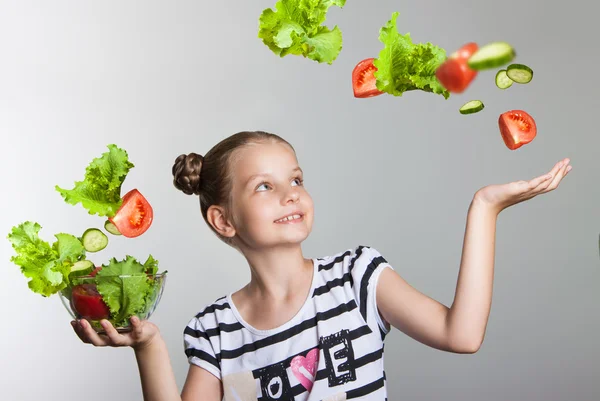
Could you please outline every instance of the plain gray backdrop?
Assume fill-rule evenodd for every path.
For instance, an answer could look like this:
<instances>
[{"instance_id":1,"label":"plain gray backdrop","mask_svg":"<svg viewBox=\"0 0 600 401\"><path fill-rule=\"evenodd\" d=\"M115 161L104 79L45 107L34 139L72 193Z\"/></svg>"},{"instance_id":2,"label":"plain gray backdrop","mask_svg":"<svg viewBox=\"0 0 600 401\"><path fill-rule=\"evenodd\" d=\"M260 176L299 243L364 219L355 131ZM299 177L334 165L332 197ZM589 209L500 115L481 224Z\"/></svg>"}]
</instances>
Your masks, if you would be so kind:
<instances>
[{"instance_id":1,"label":"plain gray backdrop","mask_svg":"<svg viewBox=\"0 0 600 401\"><path fill-rule=\"evenodd\" d=\"M573 169L557 190L503 211L498 219L493 303L484 344L475 355L457 355L429 348L394 329L387 339L385 353L390 400L600 400L600 310L598 306L600 271L598 240L600 225L598 110L597 33L591 29L597 14L585 1L368 1L348 0L344 9L330 8L327 25L339 25L343 33L344 48L332 66L296 56L277 57L256 37L261 10L275 5L275 0L235 1L0 1L0 134L2 139L0 228L5 238L12 227L28 219L42 224L41 238L51 242L56 232L81 233L88 227L100 227L104 220L62 200L53 185L69 188L83 176L86 165L112 142L127 150L134 165L122 189L138 188L152 204L156 218L148 233L133 240L114 236L106 249L92 256L99 264L128 254L144 260L150 252L169 273L163 299L152 319L166 339L178 384L182 387L188 368L182 341L183 326L206 304L246 283L250 274L242 256L216 239L201 218L197 198L183 195L172 186L171 164L180 153L206 153L216 142L238 131L260 129L280 134L295 146L316 210L315 230L303 246L307 257L327 256L360 244L376 247L405 279L421 291L449 306L454 296L467 210L474 192L484 185L532 178L548 171L560 159L570 156ZM142 399L136 363L131 349L96 348L82 343L75 335L58 296L45 298L30 291L18 267L8 261L14 252L7 239L0 242L1 261L0 398L4 400L137 400ZM379 29L399 10L399 32L410 32L414 42L431 42L451 52L466 42L508 41L516 47L517 61L533 67L533 82L501 91L494 86L495 70L481 72L466 93L448 98L423 92L356 100L352 95L350 74L357 62L380 52ZM539 133L533 142L513 152L505 148L496 122L501 112L522 108L536 118ZM487 108L477 114L463 117L457 109L470 99L481 99Z\"/></svg>"}]
</instances>

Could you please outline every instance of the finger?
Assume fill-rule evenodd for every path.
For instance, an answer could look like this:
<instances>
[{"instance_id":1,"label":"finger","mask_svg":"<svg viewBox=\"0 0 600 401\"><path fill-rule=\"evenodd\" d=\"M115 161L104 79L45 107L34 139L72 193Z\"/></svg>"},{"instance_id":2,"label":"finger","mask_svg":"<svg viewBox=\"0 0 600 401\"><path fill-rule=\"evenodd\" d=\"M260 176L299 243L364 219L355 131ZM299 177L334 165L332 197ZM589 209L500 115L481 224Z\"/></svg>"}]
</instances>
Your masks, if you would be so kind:
<instances>
[{"instance_id":1,"label":"finger","mask_svg":"<svg viewBox=\"0 0 600 401\"><path fill-rule=\"evenodd\" d=\"M110 341L110 345L114 345L118 346L125 345L125 337L120 334L108 320L102 319L100 323L106 333L106 335Z\"/></svg>"},{"instance_id":2,"label":"finger","mask_svg":"<svg viewBox=\"0 0 600 401\"><path fill-rule=\"evenodd\" d=\"M106 337L102 337L95 331L87 320L81 318L80 322L81 328L83 335L87 338L89 343L93 344L95 346L106 346L107 344Z\"/></svg>"},{"instance_id":3,"label":"finger","mask_svg":"<svg viewBox=\"0 0 600 401\"><path fill-rule=\"evenodd\" d=\"M550 191L556 189L562 179L567 173L568 167L570 167L567 161L561 168L552 181L548 186L545 191Z\"/></svg>"},{"instance_id":4,"label":"finger","mask_svg":"<svg viewBox=\"0 0 600 401\"><path fill-rule=\"evenodd\" d=\"M88 344L92 344L92 342L85 330L82 324L81 320L77 320L75 323L74 327L76 332L78 336L83 342Z\"/></svg>"},{"instance_id":5,"label":"finger","mask_svg":"<svg viewBox=\"0 0 600 401\"><path fill-rule=\"evenodd\" d=\"M537 177L533 179L528 182L528 189L535 192L538 188L542 187L546 188L544 187L551 181L554 176L552 173L547 173L547 174Z\"/></svg>"},{"instance_id":6,"label":"finger","mask_svg":"<svg viewBox=\"0 0 600 401\"><path fill-rule=\"evenodd\" d=\"M549 192L556 188L566 173L566 171L568 167L568 165L564 164L559 170L553 178L553 179L548 182L539 189L539 193L544 193Z\"/></svg>"},{"instance_id":7,"label":"finger","mask_svg":"<svg viewBox=\"0 0 600 401\"><path fill-rule=\"evenodd\" d=\"M565 159L561 160L555 164L551 170L549 172L552 176L552 177L556 176L556 175L558 172L568 160L566 157Z\"/></svg>"},{"instance_id":8,"label":"finger","mask_svg":"<svg viewBox=\"0 0 600 401\"><path fill-rule=\"evenodd\" d=\"M86 338L81 329L81 327L77 321L74 320L70 322L77 336L79 337L81 341L85 343L89 343L88 339Z\"/></svg>"},{"instance_id":9,"label":"finger","mask_svg":"<svg viewBox=\"0 0 600 401\"><path fill-rule=\"evenodd\" d=\"M562 166L563 166L566 159L557 162L553 167L548 173L535 178L526 183L529 190L534 191L538 190L540 186L541 187L546 188L552 181L552 180L556 175Z\"/></svg>"},{"instance_id":10,"label":"finger","mask_svg":"<svg viewBox=\"0 0 600 401\"><path fill-rule=\"evenodd\" d=\"M559 174L560 171L568 165L570 159L566 158L556 163L549 173L539 178L544 178L541 182L536 181L535 186L533 184L529 187L535 192L540 192L546 190L554 181Z\"/></svg>"},{"instance_id":11,"label":"finger","mask_svg":"<svg viewBox=\"0 0 600 401\"><path fill-rule=\"evenodd\" d=\"M132 316L130 319L131 324L132 328L132 333L136 339L141 337L143 328L142 329L142 324L140 320L137 316Z\"/></svg>"}]
</instances>

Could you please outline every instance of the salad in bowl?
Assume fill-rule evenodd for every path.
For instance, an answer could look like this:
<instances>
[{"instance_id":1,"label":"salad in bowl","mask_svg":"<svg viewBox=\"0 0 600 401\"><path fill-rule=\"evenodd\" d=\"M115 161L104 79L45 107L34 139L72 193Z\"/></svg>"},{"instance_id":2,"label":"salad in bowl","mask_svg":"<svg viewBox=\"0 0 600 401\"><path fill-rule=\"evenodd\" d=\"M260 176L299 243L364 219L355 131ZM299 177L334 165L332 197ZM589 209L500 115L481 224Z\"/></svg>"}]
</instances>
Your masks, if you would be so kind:
<instances>
[{"instance_id":1,"label":"salad in bowl","mask_svg":"<svg viewBox=\"0 0 600 401\"><path fill-rule=\"evenodd\" d=\"M129 255L124 261L118 261L114 258L105 266L93 267L92 271L87 274L80 275L76 273L70 280L71 284L58 293L63 304L74 319L86 319L96 331L103 332L100 321L106 318L119 331L130 331L130 318L135 315L141 320L149 319L160 301L166 280L166 273L157 273L155 260L150 256L146 263L141 264ZM82 270L87 272L92 266Z\"/></svg>"},{"instance_id":2,"label":"salad in bowl","mask_svg":"<svg viewBox=\"0 0 600 401\"><path fill-rule=\"evenodd\" d=\"M157 260L150 254L143 263L128 254L123 260L112 258L103 264L97 264L88 257L89 253L99 252L107 247L109 238L100 228L89 228L80 236L64 233L55 234L56 239L51 245L40 237L41 226L38 222L26 221L11 228L8 238L17 254L10 258L28 279L28 286L34 292L48 298L57 293L65 307L74 319L86 319L97 332L104 332L99 322L106 318L119 332L130 331L130 317L135 316L143 320L150 317L159 303L165 286L167 271L159 272ZM152 225L153 211L149 203L136 188L121 197L121 187L128 172L133 166L124 150L109 144L109 151L94 159L87 168L84 180L76 183L73 189L66 190L56 186L56 190L62 195L66 202L74 205L80 203L90 213L106 218L103 228L110 235L131 238L141 236Z\"/></svg>"}]
</instances>

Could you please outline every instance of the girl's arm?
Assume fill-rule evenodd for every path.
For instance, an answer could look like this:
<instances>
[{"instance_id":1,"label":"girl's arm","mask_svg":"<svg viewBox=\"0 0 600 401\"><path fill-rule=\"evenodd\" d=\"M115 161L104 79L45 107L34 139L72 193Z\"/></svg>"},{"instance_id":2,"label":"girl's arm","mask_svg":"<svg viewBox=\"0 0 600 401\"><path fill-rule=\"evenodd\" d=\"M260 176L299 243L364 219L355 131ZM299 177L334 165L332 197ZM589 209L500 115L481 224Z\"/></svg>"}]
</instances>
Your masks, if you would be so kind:
<instances>
[{"instance_id":1,"label":"girl's arm","mask_svg":"<svg viewBox=\"0 0 600 401\"><path fill-rule=\"evenodd\" d=\"M377 303L382 317L395 327L415 339L429 346L446 351L460 353L472 353L477 351L483 339L491 304L494 258L494 244L496 221L496 214L474 199L468 211L462 259L454 303L450 308L423 294L411 286L399 275L394 270L386 269L381 273L377 288Z\"/></svg>"},{"instance_id":2,"label":"girl's arm","mask_svg":"<svg viewBox=\"0 0 600 401\"><path fill-rule=\"evenodd\" d=\"M496 221L500 212L510 206L532 198L539 194L548 192L556 188L564 176L570 171L569 160L565 159L555 165L549 174L538 177L530 181L520 181L502 185L492 185L481 189L475 194L468 213L460 268L454 301L450 308L423 294L411 286L394 271L388 268L383 271L377 285L377 304L382 317L393 326L415 339L429 346L446 351L460 353L474 353L479 349L483 341L491 306L494 262Z\"/></svg>"},{"instance_id":3,"label":"girl's arm","mask_svg":"<svg viewBox=\"0 0 600 401\"><path fill-rule=\"evenodd\" d=\"M169 356L167 347L162 337L159 333L153 338L151 342L143 347L138 348L134 348L140 376L143 396L144 401L181 401L182 399L179 393Z\"/></svg>"},{"instance_id":4,"label":"girl's arm","mask_svg":"<svg viewBox=\"0 0 600 401\"><path fill-rule=\"evenodd\" d=\"M209 372L195 365L190 366L187 378L181 396L179 392L166 345L157 327L149 321L141 321L134 316L131 320L132 329L130 332L121 334L106 320L100 322L107 334L103 335L97 334L87 321L72 322L73 328L82 341L98 347L110 346L115 347L123 347L128 346L133 348L138 365L144 401L222 401L223 395L221 381Z\"/></svg>"},{"instance_id":5,"label":"girl's arm","mask_svg":"<svg viewBox=\"0 0 600 401\"><path fill-rule=\"evenodd\" d=\"M143 348L135 350L136 359L138 364L144 401L184 401L188 400L219 401L223 399L223 394L220 380L206 370L194 365L190 366L183 390L180 397L166 345L162 337L158 336L150 344Z\"/></svg>"}]
</instances>

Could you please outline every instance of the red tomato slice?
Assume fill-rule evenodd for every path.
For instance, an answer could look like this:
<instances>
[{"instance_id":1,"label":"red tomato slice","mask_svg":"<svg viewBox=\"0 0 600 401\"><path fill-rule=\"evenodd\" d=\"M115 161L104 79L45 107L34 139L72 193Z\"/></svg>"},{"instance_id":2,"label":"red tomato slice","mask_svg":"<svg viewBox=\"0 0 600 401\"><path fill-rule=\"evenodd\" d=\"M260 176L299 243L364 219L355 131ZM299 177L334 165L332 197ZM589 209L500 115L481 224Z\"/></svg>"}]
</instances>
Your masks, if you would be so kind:
<instances>
[{"instance_id":1,"label":"red tomato slice","mask_svg":"<svg viewBox=\"0 0 600 401\"><path fill-rule=\"evenodd\" d=\"M500 115L499 120L499 126L502 137L506 146L511 150L517 149L526 144L531 142L535 138L537 131L535 120L526 112L522 110L510 110Z\"/></svg>"},{"instance_id":2,"label":"red tomato slice","mask_svg":"<svg viewBox=\"0 0 600 401\"><path fill-rule=\"evenodd\" d=\"M102 299L101 295L98 292L95 284L81 284L73 287L71 298L71 305L75 312L85 318L93 320L98 320L108 318L110 313L109 309Z\"/></svg>"},{"instance_id":3,"label":"red tomato slice","mask_svg":"<svg viewBox=\"0 0 600 401\"><path fill-rule=\"evenodd\" d=\"M461 60L467 60L478 50L478 46L476 42L471 42L464 45L459 49L450 55L450 58L453 58Z\"/></svg>"},{"instance_id":4,"label":"red tomato slice","mask_svg":"<svg viewBox=\"0 0 600 401\"><path fill-rule=\"evenodd\" d=\"M358 98L366 98L380 95L384 93L376 88L376 80L374 74L377 69L373 64L374 58L369 58L359 62L355 67L352 73L352 83L354 96Z\"/></svg>"},{"instance_id":5,"label":"red tomato slice","mask_svg":"<svg viewBox=\"0 0 600 401\"><path fill-rule=\"evenodd\" d=\"M124 196L122 205L114 216L109 219L117 228L120 233L126 237L133 238L142 234L151 226L153 219L153 209L149 203L137 189L133 189Z\"/></svg>"},{"instance_id":6,"label":"red tomato slice","mask_svg":"<svg viewBox=\"0 0 600 401\"><path fill-rule=\"evenodd\" d=\"M102 266L98 266L100 267L95 267L95 268L90 274L91 277L95 277L97 274L102 268Z\"/></svg>"},{"instance_id":7,"label":"red tomato slice","mask_svg":"<svg viewBox=\"0 0 600 401\"><path fill-rule=\"evenodd\" d=\"M473 42L466 44L458 50L450 55L447 59L436 71L436 77L441 84L445 88L450 92L457 93L462 93L476 77L478 72L469 68L467 62L471 55L478 50L478 45Z\"/></svg>"}]
</instances>

